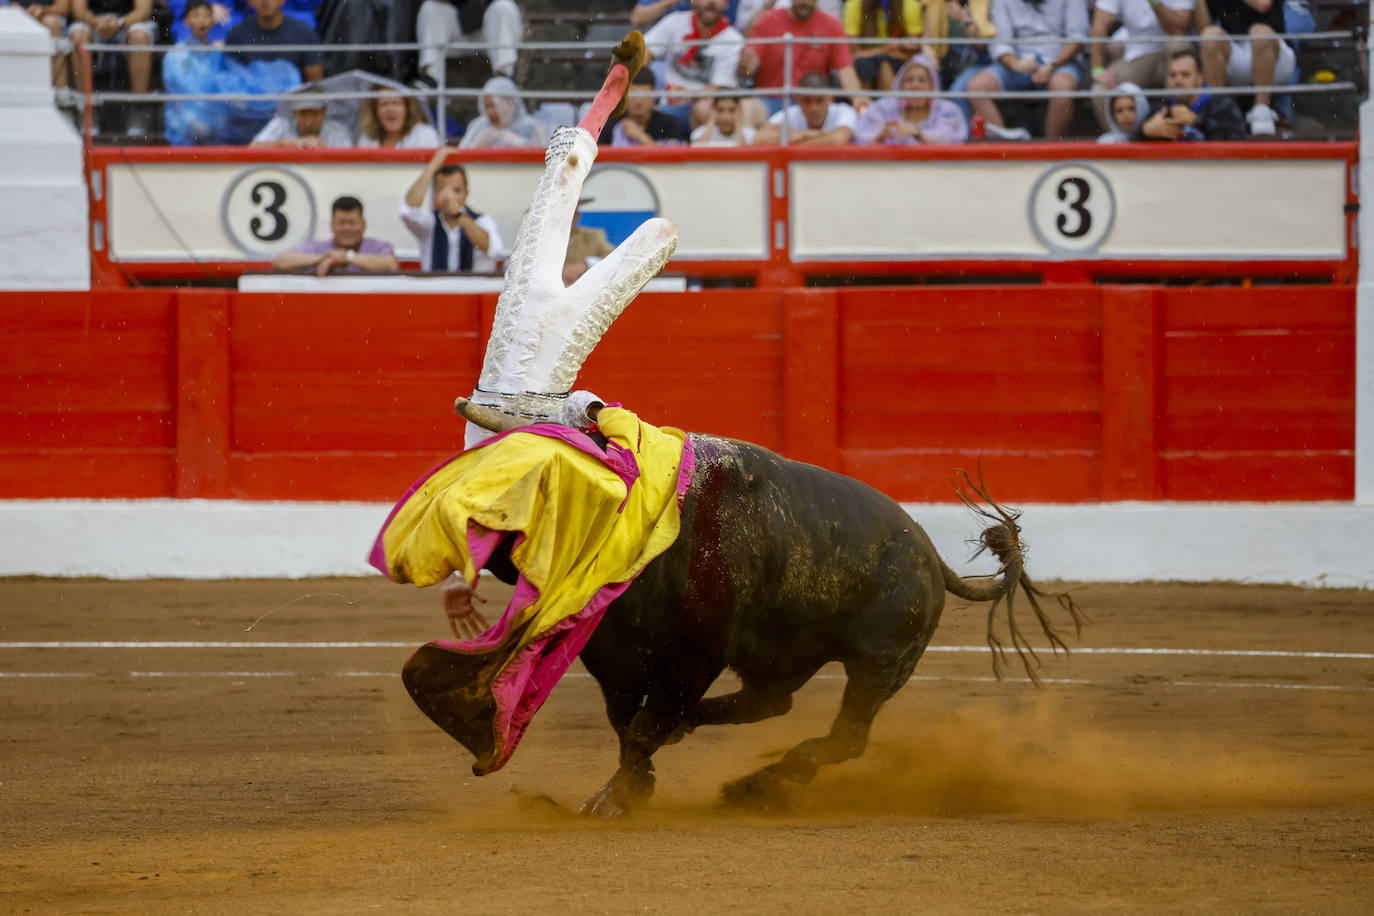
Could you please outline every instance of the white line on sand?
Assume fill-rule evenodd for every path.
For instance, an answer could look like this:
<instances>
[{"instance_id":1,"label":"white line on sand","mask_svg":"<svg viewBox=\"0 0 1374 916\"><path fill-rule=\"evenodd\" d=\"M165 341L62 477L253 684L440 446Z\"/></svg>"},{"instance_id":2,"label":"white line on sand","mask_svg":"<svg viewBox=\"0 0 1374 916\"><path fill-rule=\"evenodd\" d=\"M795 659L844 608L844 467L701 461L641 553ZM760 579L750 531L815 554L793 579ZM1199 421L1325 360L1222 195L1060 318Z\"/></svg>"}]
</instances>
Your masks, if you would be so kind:
<instances>
[{"instance_id":1,"label":"white line on sand","mask_svg":"<svg viewBox=\"0 0 1374 916\"><path fill-rule=\"evenodd\" d=\"M126 677L131 678L192 678L221 679L345 677L350 678L399 678L399 672L349 671L314 673L291 671L171 671L87 672L0 672L0 679L81 679ZM1374 692L1374 687L1321 684L1297 684L1262 682L1172 681L1154 681L1139 685L1132 681L1114 681L1067 678L1040 678L1043 684L1120 688L1134 686L1152 686L1332 691L1339 692ZM997 678L986 676L941 676L913 675L912 681L945 682L997 683ZM842 680L844 675L818 674L814 680ZM586 679L591 675L584 673L569 673L565 678ZM1027 678L1005 678L1008 683L1029 683Z\"/></svg>"},{"instance_id":2,"label":"white line on sand","mask_svg":"<svg viewBox=\"0 0 1374 916\"><path fill-rule=\"evenodd\" d=\"M35 641L31 642L0 642L0 649L320 649L414 648L419 644L414 641L293 642L283 641ZM1198 656L1374 660L1374 652L1355 652L1165 648L1135 647L1074 647L1069 654ZM953 646L931 646L925 651L933 653L987 653L990 648L982 645L957 645Z\"/></svg>"}]
</instances>

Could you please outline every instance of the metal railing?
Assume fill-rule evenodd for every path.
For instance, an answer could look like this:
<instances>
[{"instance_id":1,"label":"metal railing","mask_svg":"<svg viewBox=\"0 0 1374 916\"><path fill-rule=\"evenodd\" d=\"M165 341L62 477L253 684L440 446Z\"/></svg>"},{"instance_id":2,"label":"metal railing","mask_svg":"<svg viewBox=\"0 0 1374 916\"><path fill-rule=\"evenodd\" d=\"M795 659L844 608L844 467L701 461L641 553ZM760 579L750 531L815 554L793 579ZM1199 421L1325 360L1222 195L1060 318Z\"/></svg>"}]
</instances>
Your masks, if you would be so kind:
<instances>
[{"instance_id":1,"label":"metal railing","mask_svg":"<svg viewBox=\"0 0 1374 916\"><path fill-rule=\"evenodd\" d=\"M299 52L324 54L415 52L440 49L445 57L486 55L489 46L480 42L456 42L443 44L403 43L214 46L178 45L131 46L93 42L78 46L66 39L54 40L55 53L82 53L87 84L82 90L59 90L59 104L84 106L86 126L90 131L92 109L103 104L205 102L281 101L297 98L300 90L274 93L191 93L92 91L90 85L91 53L223 53L253 57ZM968 91L833 90L834 94L878 98L920 98L1018 100L1051 99L1096 99L1118 95L1120 90L1094 87L1089 89ZM995 44L1038 45L1060 48L1071 43L1081 45L1079 51L1094 44L1120 43L1109 37L1066 38L1047 36L1013 39L954 37L937 38L874 39L806 37L805 44L830 44L923 47L927 45L990 47ZM725 96L740 98L780 98L785 109L797 96L810 94L796 88L794 47L798 40L791 34L777 38L747 40L746 45L782 44L784 48L783 85L777 87L671 88L672 97L692 100ZM370 99L402 92L435 100L440 141L447 142L447 112L453 100L478 98L484 94L482 88L447 86L446 66L434 74L438 85L431 89L381 87L365 91L312 93L321 101ZM1294 95L1353 93L1361 89L1354 81L1206 87L1210 95L1242 96L1255 94ZM580 52L582 60L607 60L615 42L523 42L516 46L520 54L537 56L542 52ZM1286 41L1348 41L1364 61L1364 34L1362 30L1328 30L1275 36ZM1272 38L1230 34L1213 36L1143 36L1138 39L1166 46L1196 46L1212 42L1264 41ZM518 90L516 94L526 105L529 100L589 102L597 87L582 89ZM1139 94L1152 98L1177 95L1177 89L1142 89ZM662 97L668 90L631 89L631 95ZM709 45L709 40L681 42L683 47ZM782 140L787 141L787 119L783 117Z\"/></svg>"}]
</instances>

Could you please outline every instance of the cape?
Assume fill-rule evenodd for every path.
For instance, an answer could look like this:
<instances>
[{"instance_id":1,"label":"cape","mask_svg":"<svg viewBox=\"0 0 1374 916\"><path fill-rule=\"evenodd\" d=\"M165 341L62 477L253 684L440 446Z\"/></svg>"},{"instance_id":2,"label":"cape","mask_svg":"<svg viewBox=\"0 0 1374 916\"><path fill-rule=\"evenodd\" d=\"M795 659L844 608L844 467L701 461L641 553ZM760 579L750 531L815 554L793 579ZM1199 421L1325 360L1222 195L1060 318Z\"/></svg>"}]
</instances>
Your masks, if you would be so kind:
<instances>
[{"instance_id":1,"label":"cape","mask_svg":"<svg viewBox=\"0 0 1374 916\"><path fill-rule=\"evenodd\" d=\"M438 465L413 485L392 510L374 545L370 562L393 580L427 587L457 572L474 586L479 571L502 541L513 537L510 557L519 575L512 598L497 623L475 640L431 641L416 651L402 670L403 683L421 710L475 755L473 773L483 775L500 770L514 751L531 719L588 640L609 604L627 588L636 575L678 538L680 508L694 469L694 455L687 435L679 429L652 427L624 408L604 407L597 420L606 448L578 429L546 424L523 427L494 437Z\"/></svg>"}]
</instances>

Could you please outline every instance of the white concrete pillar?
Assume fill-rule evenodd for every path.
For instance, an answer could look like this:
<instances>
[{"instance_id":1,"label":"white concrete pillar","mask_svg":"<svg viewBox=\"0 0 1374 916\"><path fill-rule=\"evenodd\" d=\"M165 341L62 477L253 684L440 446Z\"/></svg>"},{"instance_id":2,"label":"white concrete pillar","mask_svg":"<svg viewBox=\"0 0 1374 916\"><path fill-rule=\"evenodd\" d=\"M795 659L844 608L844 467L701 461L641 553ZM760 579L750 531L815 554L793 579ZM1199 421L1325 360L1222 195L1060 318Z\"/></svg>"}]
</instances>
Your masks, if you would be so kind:
<instances>
[{"instance_id":1,"label":"white concrete pillar","mask_svg":"<svg viewBox=\"0 0 1374 916\"><path fill-rule=\"evenodd\" d=\"M1357 291L1355 408L1356 412L1355 460L1355 503L1361 505L1374 505L1374 252L1367 256L1364 252L1374 241L1374 99L1367 99L1361 104L1359 122L1360 154L1358 173L1358 191L1360 206L1357 222L1357 233L1359 262ZM1374 15L1374 2L1370 2L1370 13ZM1374 47L1369 61L1374 62Z\"/></svg>"},{"instance_id":2,"label":"white concrete pillar","mask_svg":"<svg viewBox=\"0 0 1374 916\"><path fill-rule=\"evenodd\" d=\"M52 39L46 29L20 9L12 6L0 8L0 214L0 290L82 290L90 288L90 254L88 232L88 204L79 134L56 109L51 84Z\"/></svg>"}]
</instances>

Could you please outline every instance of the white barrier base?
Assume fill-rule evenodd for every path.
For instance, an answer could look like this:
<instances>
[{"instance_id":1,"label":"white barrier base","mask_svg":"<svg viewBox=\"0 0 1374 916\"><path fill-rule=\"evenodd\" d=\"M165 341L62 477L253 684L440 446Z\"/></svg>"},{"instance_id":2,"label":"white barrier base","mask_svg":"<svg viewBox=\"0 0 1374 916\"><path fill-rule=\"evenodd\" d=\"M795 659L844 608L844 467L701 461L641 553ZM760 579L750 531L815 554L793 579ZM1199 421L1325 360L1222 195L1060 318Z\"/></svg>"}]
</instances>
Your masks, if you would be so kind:
<instances>
[{"instance_id":1,"label":"white barrier base","mask_svg":"<svg viewBox=\"0 0 1374 916\"><path fill-rule=\"evenodd\" d=\"M0 575L95 576L114 578L294 578L310 576L375 574L365 559L391 505L376 503L270 503L196 500L102 501L41 500L0 502ZM1029 549L1028 572L1038 580L1109 581L1223 581L1374 588L1374 507L1340 503L1230 504L1162 503L1114 503L1109 504L1025 506L1021 523ZM906 504L907 510L923 525L948 563L963 573L991 573L994 564L985 557L970 565L970 540L982 527L962 506Z\"/></svg>"}]
</instances>

